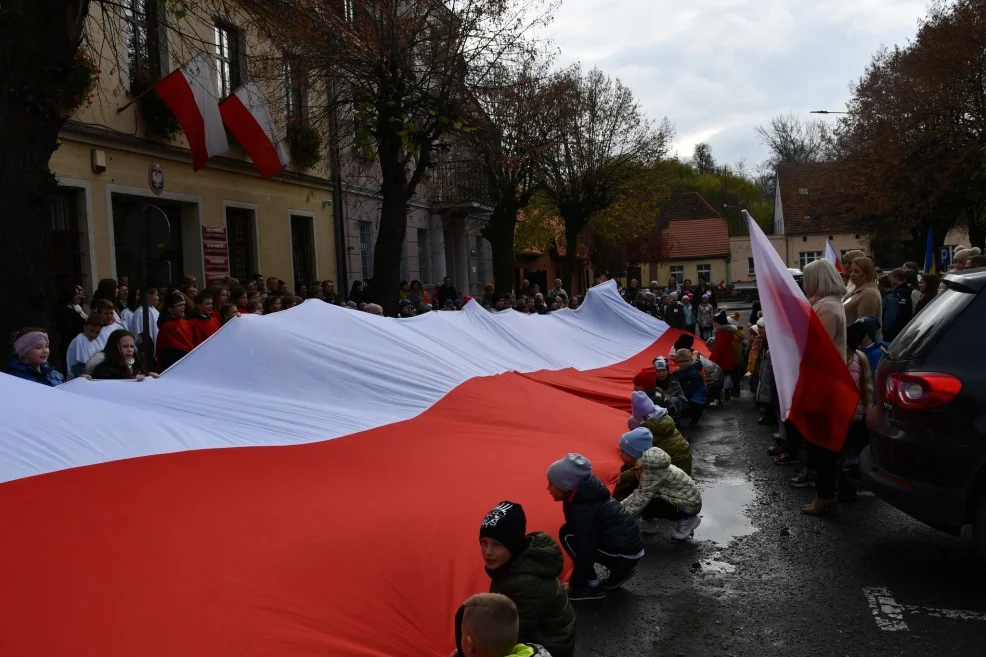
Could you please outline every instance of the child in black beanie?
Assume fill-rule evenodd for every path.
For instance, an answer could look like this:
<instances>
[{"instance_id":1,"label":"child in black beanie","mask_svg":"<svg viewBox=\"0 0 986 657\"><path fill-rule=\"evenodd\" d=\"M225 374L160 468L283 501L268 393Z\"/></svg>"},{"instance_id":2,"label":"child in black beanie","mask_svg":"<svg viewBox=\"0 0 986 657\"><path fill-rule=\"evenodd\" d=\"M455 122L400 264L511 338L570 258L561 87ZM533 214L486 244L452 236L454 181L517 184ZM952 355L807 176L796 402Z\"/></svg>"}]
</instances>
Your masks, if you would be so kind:
<instances>
[{"instance_id":1,"label":"child in black beanie","mask_svg":"<svg viewBox=\"0 0 986 657\"><path fill-rule=\"evenodd\" d=\"M575 645L575 613L559 579L564 563L560 547L552 537L542 532L526 533L526 516L521 505L504 500L485 516L480 528L480 544L487 572L491 579L490 592L504 594L517 605L520 621L519 642L527 644L540 644L555 657L572 657Z\"/></svg>"}]
</instances>

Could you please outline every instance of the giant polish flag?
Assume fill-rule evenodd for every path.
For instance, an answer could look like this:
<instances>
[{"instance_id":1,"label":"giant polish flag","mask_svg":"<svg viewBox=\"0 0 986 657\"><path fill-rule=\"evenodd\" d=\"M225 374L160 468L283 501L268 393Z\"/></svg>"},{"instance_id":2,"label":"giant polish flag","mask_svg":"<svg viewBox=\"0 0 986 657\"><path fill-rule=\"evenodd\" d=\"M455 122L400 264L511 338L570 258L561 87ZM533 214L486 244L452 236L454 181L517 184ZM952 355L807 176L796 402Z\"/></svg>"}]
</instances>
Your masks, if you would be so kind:
<instances>
[{"instance_id":1,"label":"giant polish flag","mask_svg":"<svg viewBox=\"0 0 986 657\"><path fill-rule=\"evenodd\" d=\"M612 282L591 289L582 308L533 317L510 311L491 315L473 301L461 312L436 312L409 319L389 319L311 301L278 314L236 318L155 381L75 381L53 389L0 374L0 618L0 655L22 657L208 657L252 655L352 657L446 655L453 649L453 615L463 599L490 586L477 545L483 515L503 499L520 501L527 512L529 528L556 536L564 515L545 490L547 465L570 451L584 453L605 482L619 471L618 437L624 432L633 375L669 348L680 333L623 302Z\"/></svg>"},{"instance_id":2,"label":"giant polish flag","mask_svg":"<svg viewBox=\"0 0 986 657\"><path fill-rule=\"evenodd\" d=\"M193 169L198 170L205 166L209 158L229 151L229 146L215 94L213 68L206 53L201 53L156 83L155 91L169 107L181 125L193 156Z\"/></svg>"},{"instance_id":3,"label":"giant polish flag","mask_svg":"<svg viewBox=\"0 0 986 657\"><path fill-rule=\"evenodd\" d=\"M846 364L846 355L840 353L784 263L754 219L744 210L751 240L757 285L771 351L773 370L780 406L780 417L791 421L808 441L836 451L841 450L860 395Z\"/></svg>"},{"instance_id":4,"label":"giant polish flag","mask_svg":"<svg viewBox=\"0 0 986 657\"><path fill-rule=\"evenodd\" d=\"M219 106L223 121L252 159L262 177L269 178L283 170L290 162L290 155L284 140L278 137L266 99L255 82L249 82L223 101Z\"/></svg>"}]
</instances>

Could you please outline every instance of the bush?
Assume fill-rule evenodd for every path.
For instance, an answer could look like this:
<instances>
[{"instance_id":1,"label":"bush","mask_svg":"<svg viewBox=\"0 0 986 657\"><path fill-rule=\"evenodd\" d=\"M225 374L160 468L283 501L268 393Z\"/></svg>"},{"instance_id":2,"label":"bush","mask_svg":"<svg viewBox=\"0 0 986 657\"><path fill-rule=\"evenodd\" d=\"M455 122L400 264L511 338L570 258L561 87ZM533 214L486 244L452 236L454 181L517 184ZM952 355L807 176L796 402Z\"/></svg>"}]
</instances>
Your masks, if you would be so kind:
<instances>
[{"instance_id":1,"label":"bush","mask_svg":"<svg viewBox=\"0 0 986 657\"><path fill-rule=\"evenodd\" d=\"M170 142L181 132L181 125L170 109L157 93L153 91L147 92L156 82L158 78L153 78L145 71L138 71L132 75L131 86L131 96L138 98L139 113L151 135Z\"/></svg>"},{"instance_id":2,"label":"bush","mask_svg":"<svg viewBox=\"0 0 986 657\"><path fill-rule=\"evenodd\" d=\"M291 154L292 164L301 169L309 169L315 166L321 159L322 139L318 131L306 122L295 119L287 124L287 139Z\"/></svg>"}]
</instances>

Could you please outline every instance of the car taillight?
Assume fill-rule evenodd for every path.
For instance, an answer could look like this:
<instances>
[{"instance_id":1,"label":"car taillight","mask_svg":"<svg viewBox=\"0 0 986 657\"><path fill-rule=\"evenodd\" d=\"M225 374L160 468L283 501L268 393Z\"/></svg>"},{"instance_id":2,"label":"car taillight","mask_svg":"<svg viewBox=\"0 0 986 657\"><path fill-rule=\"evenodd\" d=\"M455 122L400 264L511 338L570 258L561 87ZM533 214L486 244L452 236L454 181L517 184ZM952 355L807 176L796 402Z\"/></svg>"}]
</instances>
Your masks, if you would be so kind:
<instances>
[{"instance_id":1,"label":"car taillight","mask_svg":"<svg viewBox=\"0 0 986 657\"><path fill-rule=\"evenodd\" d=\"M947 374L911 372L890 374L886 381L884 399L888 402L901 408L917 410L938 407L948 403L957 396L962 387L961 381L955 377Z\"/></svg>"}]
</instances>

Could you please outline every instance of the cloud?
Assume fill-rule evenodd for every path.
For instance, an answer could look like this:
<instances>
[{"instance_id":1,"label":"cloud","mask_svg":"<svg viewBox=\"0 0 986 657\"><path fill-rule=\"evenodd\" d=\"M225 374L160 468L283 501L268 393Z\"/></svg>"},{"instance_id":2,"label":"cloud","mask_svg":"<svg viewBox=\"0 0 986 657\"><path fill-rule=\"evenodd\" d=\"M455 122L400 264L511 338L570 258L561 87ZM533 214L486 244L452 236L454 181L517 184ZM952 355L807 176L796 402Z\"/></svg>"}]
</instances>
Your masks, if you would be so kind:
<instances>
[{"instance_id":1,"label":"cloud","mask_svg":"<svg viewBox=\"0 0 986 657\"><path fill-rule=\"evenodd\" d=\"M650 117L655 120L667 116L676 127L675 148L686 157L700 140L709 142L718 161L730 163L745 158L749 164L763 160L767 154L754 133L755 127L778 115L791 112L806 117L812 109L842 110L851 95L850 84L861 76L874 53L883 45L903 44L915 34L919 19L926 14L925 2L903 0L604 0L564 0L547 32L561 49L562 63L581 61L586 68L596 66L630 86Z\"/></svg>"}]
</instances>

